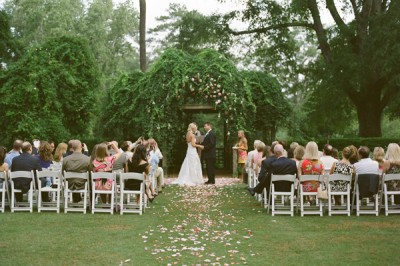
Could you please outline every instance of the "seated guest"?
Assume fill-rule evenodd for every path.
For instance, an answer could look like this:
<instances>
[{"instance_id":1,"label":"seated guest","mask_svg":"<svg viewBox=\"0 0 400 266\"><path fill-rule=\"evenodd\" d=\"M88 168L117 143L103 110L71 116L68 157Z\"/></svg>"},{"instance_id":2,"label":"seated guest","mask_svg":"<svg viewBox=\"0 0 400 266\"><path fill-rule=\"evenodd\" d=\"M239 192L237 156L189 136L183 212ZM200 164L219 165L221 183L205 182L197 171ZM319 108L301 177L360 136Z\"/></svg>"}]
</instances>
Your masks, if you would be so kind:
<instances>
[{"instance_id":1,"label":"seated guest","mask_svg":"<svg viewBox=\"0 0 400 266\"><path fill-rule=\"evenodd\" d=\"M357 154L357 156L353 156L349 158L350 162L350 163L354 165L357 161L358 163L358 150L354 145L350 145L349 147L352 151L352 154Z\"/></svg>"},{"instance_id":2,"label":"seated guest","mask_svg":"<svg viewBox=\"0 0 400 266\"><path fill-rule=\"evenodd\" d=\"M327 170L331 171L330 170L332 167L333 163L337 162L337 159L333 158L332 155L333 151L333 147L329 144L325 144L323 151L323 155L319 158L323 165L326 171Z\"/></svg>"},{"instance_id":3,"label":"seated guest","mask_svg":"<svg viewBox=\"0 0 400 266\"><path fill-rule=\"evenodd\" d=\"M322 163L319 159L318 147L315 142L312 141L307 143L305 150L304 159L299 163L298 174L299 178L302 175L322 175L324 172L324 167ZM306 181L302 183L303 191L308 192L317 192L319 185L319 181Z\"/></svg>"},{"instance_id":4,"label":"seated guest","mask_svg":"<svg viewBox=\"0 0 400 266\"><path fill-rule=\"evenodd\" d=\"M332 150L332 156L334 159L339 160L339 153L338 149L334 148Z\"/></svg>"},{"instance_id":5,"label":"seated guest","mask_svg":"<svg viewBox=\"0 0 400 266\"><path fill-rule=\"evenodd\" d=\"M38 155L38 150L40 146L40 140L36 139L33 139L32 142L33 145L32 150L32 155Z\"/></svg>"},{"instance_id":6,"label":"seated guest","mask_svg":"<svg viewBox=\"0 0 400 266\"><path fill-rule=\"evenodd\" d=\"M299 145L294 149L293 154L293 158L294 156L293 161L294 159L296 163L296 167L298 168L301 160L303 159L305 152L305 150L303 146Z\"/></svg>"},{"instance_id":7,"label":"seated guest","mask_svg":"<svg viewBox=\"0 0 400 266\"><path fill-rule=\"evenodd\" d=\"M54 153L55 149L55 142L51 140L49 140L48 143L49 143L51 147L52 153Z\"/></svg>"},{"instance_id":8,"label":"seated guest","mask_svg":"<svg viewBox=\"0 0 400 266\"><path fill-rule=\"evenodd\" d=\"M113 171L122 170L122 173L128 160L132 157L132 153L129 152L130 144L128 141L124 141L121 146L120 149L122 150L121 154L118 159L117 159L113 165Z\"/></svg>"},{"instance_id":9,"label":"seated guest","mask_svg":"<svg viewBox=\"0 0 400 266\"><path fill-rule=\"evenodd\" d=\"M20 171L34 171L34 174L36 170L41 171L42 169L38 158L32 156L32 145L28 142L24 142L22 145L22 155L15 157L12 161L11 172ZM26 178L14 178L14 188L19 189L23 192L21 193L15 193L16 201L22 201L23 197L23 194L28 192L30 188L30 183L31 181Z\"/></svg>"},{"instance_id":10,"label":"seated guest","mask_svg":"<svg viewBox=\"0 0 400 266\"><path fill-rule=\"evenodd\" d=\"M384 172L387 174L399 174L400 172L400 147L398 144L394 143L390 143L387 149L386 156L385 154ZM393 180L388 182L387 186L388 190L393 191L400 191L400 182L396 180ZM400 204L400 195L395 195L395 202L396 204Z\"/></svg>"},{"instance_id":11,"label":"seated guest","mask_svg":"<svg viewBox=\"0 0 400 266\"><path fill-rule=\"evenodd\" d=\"M288 154L288 158L293 159L294 157L294 150L300 145L296 142L292 142L289 147Z\"/></svg>"},{"instance_id":12,"label":"seated guest","mask_svg":"<svg viewBox=\"0 0 400 266\"><path fill-rule=\"evenodd\" d=\"M69 143L73 152L70 156L64 157L62 165L62 171L83 173L89 171L90 158L82 153L82 145L81 141L77 140L71 140ZM68 185L69 189L76 190L84 189L86 181L80 178L72 178L68 180ZM73 193L73 202L76 203L82 200L80 193Z\"/></svg>"},{"instance_id":13,"label":"seated guest","mask_svg":"<svg viewBox=\"0 0 400 266\"><path fill-rule=\"evenodd\" d=\"M63 158L64 158L72 154L73 154L73 151L74 153L72 146L72 142L75 140L70 140L68 143L67 151L63 154Z\"/></svg>"},{"instance_id":14,"label":"seated guest","mask_svg":"<svg viewBox=\"0 0 400 266\"><path fill-rule=\"evenodd\" d=\"M358 155L354 152L350 146L343 148L342 156L342 160L334 163L330 171L330 174L335 174L352 175L353 173L353 166L350 162L350 158L355 157ZM344 181L334 181L332 184L332 189L330 189L334 192L343 192L347 191L347 188L348 182ZM335 204L337 205L341 205L341 201L340 203L341 198L338 194L334 196L335 200Z\"/></svg>"},{"instance_id":15,"label":"seated guest","mask_svg":"<svg viewBox=\"0 0 400 266\"><path fill-rule=\"evenodd\" d=\"M160 150L156 141L152 138L150 138L149 140L148 138L149 150L150 156L155 155L158 157L159 161L157 164L159 164L163 158L163 156ZM158 166L156 169L156 172L155 172L157 180L157 191L160 192L161 192L164 185L164 172L162 167Z\"/></svg>"},{"instance_id":16,"label":"seated guest","mask_svg":"<svg viewBox=\"0 0 400 266\"><path fill-rule=\"evenodd\" d=\"M56 167L57 168L61 169L62 167L63 155L67 150L68 145L67 144L62 142L58 144L54 154L54 159L53 157L52 165Z\"/></svg>"},{"instance_id":17,"label":"seated guest","mask_svg":"<svg viewBox=\"0 0 400 266\"><path fill-rule=\"evenodd\" d=\"M378 192L379 178L380 173L379 170L379 166L378 162L374 161L369 157L370 153L369 148L365 146L361 146L358 151L358 155L359 161L354 164L354 172L359 175L358 177L358 181L359 193L361 198L366 197L370 197ZM360 175L363 175L362 178Z\"/></svg>"},{"instance_id":18,"label":"seated guest","mask_svg":"<svg viewBox=\"0 0 400 266\"><path fill-rule=\"evenodd\" d=\"M276 155L272 152L274 148L277 145L281 145L277 142L273 142L271 149L270 156L266 159L262 161L261 166L260 172L258 178L259 183L258 183L256 187L252 188L249 187L248 189L251 195L253 195L256 193L260 194L262 193L264 188L270 189L269 188L271 177L271 166L273 162L277 159Z\"/></svg>"},{"instance_id":19,"label":"seated guest","mask_svg":"<svg viewBox=\"0 0 400 266\"><path fill-rule=\"evenodd\" d=\"M260 169L262 162L262 161L266 159L270 156L271 152L271 147L267 145L265 145L263 149L263 152L261 160L259 160L258 164L257 164Z\"/></svg>"},{"instance_id":20,"label":"seated guest","mask_svg":"<svg viewBox=\"0 0 400 266\"><path fill-rule=\"evenodd\" d=\"M273 162L272 162L270 170L271 174L278 175L294 175L297 173L297 169L295 161L286 157L284 153L285 151L282 145L280 144L274 146L274 153L277 159ZM274 183L275 189L278 191L290 191L292 183L291 182L283 181L278 181ZM269 185L267 185L267 189L269 189Z\"/></svg>"},{"instance_id":21,"label":"seated guest","mask_svg":"<svg viewBox=\"0 0 400 266\"><path fill-rule=\"evenodd\" d=\"M259 142L257 146L257 151L254 155L251 162L253 168L258 175L259 169L259 165L261 165L261 163L263 156L263 152L265 145L263 142Z\"/></svg>"},{"instance_id":22,"label":"seated guest","mask_svg":"<svg viewBox=\"0 0 400 266\"><path fill-rule=\"evenodd\" d=\"M381 147L375 147L373 153L373 160L377 161L379 165L379 169L381 173L383 172L385 159L384 160L385 154L384 149Z\"/></svg>"},{"instance_id":23,"label":"seated guest","mask_svg":"<svg viewBox=\"0 0 400 266\"><path fill-rule=\"evenodd\" d=\"M249 152L247 158L245 166L246 168L246 172L250 171L249 170L250 168L251 170L253 166L252 165L252 159L255 153L256 155L257 151L257 145L262 141L258 140L255 140L253 145L254 149Z\"/></svg>"},{"instance_id":24,"label":"seated guest","mask_svg":"<svg viewBox=\"0 0 400 266\"><path fill-rule=\"evenodd\" d=\"M5 159L7 152L5 148L4 147L0 147L0 172L6 172L6 177L7 175L9 170L9 166L8 165L5 161ZM3 180L0 180L0 188L4 187L3 186ZM0 195L1 197L1 192Z\"/></svg>"},{"instance_id":25,"label":"seated guest","mask_svg":"<svg viewBox=\"0 0 400 266\"><path fill-rule=\"evenodd\" d=\"M370 153L370 149L369 148L365 146L361 146L358 150L358 155L359 161L353 165L355 166L354 167L355 173L360 174L375 174L379 175L379 166L378 162L374 161L369 157Z\"/></svg>"},{"instance_id":26,"label":"seated guest","mask_svg":"<svg viewBox=\"0 0 400 266\"><path fill-rule=\"evenodd\" d=\"M150 193L149 188L147 183L148 175L150 170L150 166L146 159L147 154L146 147L142 144L138 144L135 148L132 159L128 161L126 168L126 172L131 172L140 173L145 175L145 186L146 184L145 192L150 202L154 201L154 196ZM140 190L140 186L143 181L135 180L128 180L124 183L126 188L132 190ZM137 195L137 203L139 200L139 195Z\"/></svg>"},{"instance_id":27,"label":"seated guest","mask_svg":"<svg viewBox=\"0 0 400 266\"><path fill-rule=\"evenodd\" d=\"M118 160L121 155L121 153L114 141L108 143L102 143L97 145L96 152L96 156L92 163L93 164L92 171L95 172L112 172L113 166L116 160ZM112 190L112 180L99 180L101 179L95 181L96 190ZM101 194L102 202L104 203L108 203L108 198L106 194ZM108 151L110 147L113 151L114 155L110 155Z\"/></svg>"},{"instance_id":28,"label":"seated guest","mask_svg":"<svg viewBox=\"0 0 400 266\"><path fill-rule=\"evenodd\" d=\"M50 143L46 142L47 141L42 141L40 144L38 152L38 155L34 156L37 157L42 168L42 169L46 169L49 168L52 162L52 149ZM54 181L53 181L51 177L41 178L41 187L51 187ZM42 198L43 202L48 202L49 200L49 193L47 192L42 192Z\"/></svg>"},{"instance_id":29,"label":"seated guest","mask_svg":"<svg viewBox=\"0 0 400 266\"><path fill-rule=\"evenodd\" d=\"M20 140L15 140L13 144L13 148L6 156L5 162L7 163L10 168L11 168L12 163L12 159L15 157L20 155L21 151L22 141Z\"/></svg>"}]
</instances>

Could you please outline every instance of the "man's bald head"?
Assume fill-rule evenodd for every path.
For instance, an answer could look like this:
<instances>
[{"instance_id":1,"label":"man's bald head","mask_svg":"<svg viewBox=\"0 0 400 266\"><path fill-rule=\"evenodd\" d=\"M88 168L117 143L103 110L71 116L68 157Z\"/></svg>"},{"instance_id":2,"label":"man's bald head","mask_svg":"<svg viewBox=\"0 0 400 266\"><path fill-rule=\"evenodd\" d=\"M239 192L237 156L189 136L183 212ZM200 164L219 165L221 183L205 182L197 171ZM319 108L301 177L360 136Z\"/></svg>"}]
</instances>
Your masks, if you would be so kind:
<instances>
[{"instance_id":1,"label":"man's bald head","mask_svg":"<svg viewBox=\"0 0 400 266\"><path fill-rule=\"evenodd\" d=\"M282 156L284 150L282 145L280 144L276 144L274 147L274 154L279 157L280 156Z\"/></svg>"},{"instance_id":2,"label":"man's bald head","mask_svg":"<svg viewBox=\"0 0 400 266\"><path fill-rule=\"evenodd\" d=\"M71 149L75 152L81 152L82 150L82 144L80 140L72 140L70 141L71 147Z\"/></svg>"},{"instance_id":3,"label":"man's bald head","mask_svg":"<svg viewBox=\"0 0 400 266\"><path fill-rule=\"evenodd\" d=\"M23 142L21 148L23 153L28 153L32 152L32 146L30 142Z\"/></svg>"}]
</instances>

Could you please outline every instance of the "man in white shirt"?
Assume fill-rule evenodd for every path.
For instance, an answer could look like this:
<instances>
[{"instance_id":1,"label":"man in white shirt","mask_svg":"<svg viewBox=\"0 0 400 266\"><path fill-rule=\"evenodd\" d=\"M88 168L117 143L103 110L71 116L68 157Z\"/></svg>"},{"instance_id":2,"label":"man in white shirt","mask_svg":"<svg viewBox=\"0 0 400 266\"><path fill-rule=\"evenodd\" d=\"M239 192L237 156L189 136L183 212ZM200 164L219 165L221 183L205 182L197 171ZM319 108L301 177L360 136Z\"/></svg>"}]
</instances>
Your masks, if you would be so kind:
<instances>
[{"instance_id":1,"label":"man in white shirt","mask_svg":"<svg viewBox=\"0 0 400 266\"><path fill-rule=\"evenodd\" d=\"M370 153L369 148L365 146L361 146L358 151L359 161L354 164L354 171L358 176L358 186L359 190L360 198L375 196L378 191L379 185L379 166L378 162L373 160L369 157Z\"/></svg>"},{"instance_id":2,"label":"man in white shirt","mask_svg":"<svg viewBox=\"0 0 400 266\"><path fill-rule=\"evenodd\" d=\"M320 161L321 161L324 167L325 171L329 171L328 172L331 170L332 166L336 161L337 163L337 159L333 158L332 155L333 147L329 144L325 144L323 151L323 155L320 157Z\"/></svg>"},{"instance_id":3,"label":"man in white shirt","mask_svg":"<svg viewBox=\"0 0 400 266\"><path fill-rule=\"evenodd\" d=\"M359 158L358 162L354 164L354 169L355 173L360 174L375 174L379 175L379 165L377 161L372 160L369 156L370 152L369 148L365 146L361 146L358 151Z\"/></svg>"}]
</instances>

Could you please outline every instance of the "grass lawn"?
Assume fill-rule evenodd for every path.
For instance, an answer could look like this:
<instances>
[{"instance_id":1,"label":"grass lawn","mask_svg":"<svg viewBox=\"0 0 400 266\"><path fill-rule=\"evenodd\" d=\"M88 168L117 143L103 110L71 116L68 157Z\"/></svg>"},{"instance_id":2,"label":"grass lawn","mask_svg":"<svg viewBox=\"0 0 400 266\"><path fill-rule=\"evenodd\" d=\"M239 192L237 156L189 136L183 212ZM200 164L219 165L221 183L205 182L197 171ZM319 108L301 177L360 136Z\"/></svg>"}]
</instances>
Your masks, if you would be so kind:
<instances>
[{"instance_id":1,"label":"grass lawn","mask_svg":"<svg viewBox=\"0 0 400 266\"><path fill-rule=\"evenodd\" d=\"M325 217L309 216L305 217L271 216L248 193L243 184L232 184L224 186L211 186L189 187L167 186L163 193L154 201L142 216L129 214L120 215L67 213L57 214L53 212L41 213L0 213L0 222L2 230L0 234L0 265L194 265L205 265L302 265L309 264L330 265L345 264L374 265L400 265L400 216L341 216Z\"/></svg>"}]
</instances>

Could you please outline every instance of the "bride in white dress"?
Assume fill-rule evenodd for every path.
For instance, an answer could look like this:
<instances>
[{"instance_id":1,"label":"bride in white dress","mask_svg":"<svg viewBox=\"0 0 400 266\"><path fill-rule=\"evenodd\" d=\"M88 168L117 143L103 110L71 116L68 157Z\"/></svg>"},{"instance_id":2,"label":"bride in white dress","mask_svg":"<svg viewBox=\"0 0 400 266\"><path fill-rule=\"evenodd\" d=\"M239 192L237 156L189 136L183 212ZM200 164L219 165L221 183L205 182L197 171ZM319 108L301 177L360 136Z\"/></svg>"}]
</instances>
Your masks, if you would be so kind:
<instances>
[{"instance_id":1,"label":"bride in white dress","mask_svg":"<svg viewBox=\"0 0 400 266\"><path fill-rule=\"evenodd\" d=\"M199 185L204 183L203 179L202 170L200 159L196 149L198 147L202 150L204 147L195 143L196 141L195 137L194 132L196 132L197 128L196 124L190 123L188 127L186 138L187 144L188 146L186 156L182 164L177 180L174 181L173 184L186 185Z\"/></svg>"}]
</instances>

